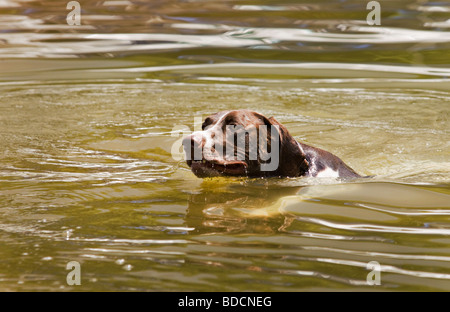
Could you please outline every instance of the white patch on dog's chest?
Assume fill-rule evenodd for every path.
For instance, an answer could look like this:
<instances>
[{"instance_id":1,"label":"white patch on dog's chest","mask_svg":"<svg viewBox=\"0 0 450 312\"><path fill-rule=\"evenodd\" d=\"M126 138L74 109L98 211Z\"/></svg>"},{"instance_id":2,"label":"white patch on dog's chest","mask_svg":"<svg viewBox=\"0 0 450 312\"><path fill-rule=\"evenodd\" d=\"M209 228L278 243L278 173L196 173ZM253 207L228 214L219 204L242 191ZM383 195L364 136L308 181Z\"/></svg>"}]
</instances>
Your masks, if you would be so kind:
<instances>
[{"instance_id":1,"label":"white patch on dog's chest","mask_svg":"<svg viewBox=\"0 0 450 312\"><path fill-rule=\"evenodd\" d=\"M316 176L316 177L325 178L335 178L339 177L339 175L338 171L336 171L328 167L329 168L327 168L323 170L318 172Z\"/></svg>"}]
</instances>

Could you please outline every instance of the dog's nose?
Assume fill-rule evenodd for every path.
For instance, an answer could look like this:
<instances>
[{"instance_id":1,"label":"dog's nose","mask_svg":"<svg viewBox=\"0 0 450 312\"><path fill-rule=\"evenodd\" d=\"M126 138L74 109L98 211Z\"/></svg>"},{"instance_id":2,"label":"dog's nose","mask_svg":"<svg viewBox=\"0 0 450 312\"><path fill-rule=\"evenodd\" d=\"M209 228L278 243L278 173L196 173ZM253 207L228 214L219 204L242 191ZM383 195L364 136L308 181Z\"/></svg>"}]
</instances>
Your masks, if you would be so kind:
<instances>
[{"instance_id":1,"label":"dog's nose","mask_svg":"<svg viewBox=\"0 0 450 312\"><path fill-rule=\"evenodd\" d=\"M196 148L200 148L202 144L202 140L203 142L201 135L194 133L192 134L187 136L183 138L182 143L185 149L193 147Z\"/></svg>"},{"instance_id":2,"label":"dog's nose","mask_svg":"<svg viewBox=\"0 0 450 312\"><path fill-rule=\"evenodd\" d=\"M198 160L199 156L201 161L201 159L203 142L203 137L201 133L194 133L192 134L187 136L183 138L182 143L185 152L187 157L185 158L188 160Z\"/></svg>"}]
</instances>

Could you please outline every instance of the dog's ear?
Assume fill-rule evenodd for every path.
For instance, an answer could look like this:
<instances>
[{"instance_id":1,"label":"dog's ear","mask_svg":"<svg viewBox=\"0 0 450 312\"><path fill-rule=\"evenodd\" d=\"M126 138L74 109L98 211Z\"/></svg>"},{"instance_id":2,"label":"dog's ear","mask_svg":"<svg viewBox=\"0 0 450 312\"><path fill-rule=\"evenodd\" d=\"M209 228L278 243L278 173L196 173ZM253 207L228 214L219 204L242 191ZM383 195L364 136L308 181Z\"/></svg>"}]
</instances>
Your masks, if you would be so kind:
<instances>
[{"instance_id":1,"label":"dog's ear","mask_svg":"<svg viewBox=\"0 0 450 312\"><path fill-rule=\"evenodd\" d=\"M271 117L266 120L273 126L278 126L279 140L280 147L279 150L280 154L279 157L279 166L277 172L278 175L283 176L294 177L303 175L308 169L309 165L305 155L301 149L298 143L292 136L284 125L277 121L274 117Z\"/></svg>"}]
</instances>

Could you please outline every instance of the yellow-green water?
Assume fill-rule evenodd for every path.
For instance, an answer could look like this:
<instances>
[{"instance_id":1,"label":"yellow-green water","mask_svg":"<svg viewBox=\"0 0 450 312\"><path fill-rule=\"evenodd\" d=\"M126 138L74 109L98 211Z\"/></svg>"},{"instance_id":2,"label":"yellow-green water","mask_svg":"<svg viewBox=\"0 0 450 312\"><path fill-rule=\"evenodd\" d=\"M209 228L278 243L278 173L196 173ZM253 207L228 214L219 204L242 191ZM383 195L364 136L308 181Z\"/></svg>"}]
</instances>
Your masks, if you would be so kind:
<instances>
[{"instance_id":1,"label":"yellow-green water","mask_svg":"<svg viewBox=\"0 0 450 312\"><path fill-rule=\"evenodd\" d=\"M426 1L381 1L382 26L366 25L366 1L257 1L102 1L82 4L81 26L67 26L65 1L34 2L0 1L0 291L190 291L437 290L450 291L450 157L449 130L450 92L449 7L446 3ZM334 152L359 173L375 177L347 182L330 179L274 179L196 178L184 162L173 158L172 150L181 135L180 127L194 128L194 119L222 110L249 108L282 121L297 140ZM81 286L68 285L66 264L76 260L81 265ZM381 286L367 284L369 261L379 262Z\"/></svg>"}]
</instances>

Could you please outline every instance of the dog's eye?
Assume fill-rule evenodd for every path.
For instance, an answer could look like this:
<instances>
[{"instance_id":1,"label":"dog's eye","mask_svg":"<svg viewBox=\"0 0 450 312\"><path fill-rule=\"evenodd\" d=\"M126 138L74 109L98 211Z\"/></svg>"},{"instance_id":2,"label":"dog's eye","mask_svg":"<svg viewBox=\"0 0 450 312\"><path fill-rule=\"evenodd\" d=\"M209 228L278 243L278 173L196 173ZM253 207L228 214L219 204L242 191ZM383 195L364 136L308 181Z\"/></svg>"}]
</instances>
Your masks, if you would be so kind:
<instances>
[{"instance_id":1,"label":"dog's eye","mask_svg":"<svg viewBox=\"0 0 450 312\"><path fill-rule=\"evenodd\" d=\"M212 124L212 120L210 118L206 118L202 125L202 130L205 130L205 128Z\"/></svg>"},{"instance_id":2,"label":"dog's eye","mask_svg":"<svg viewBox=\"0 0 450 312\"><path fill-rule=\"evenodd\" d=\"M208 123L204 122L202 125L202 130L205 130L206 128L211 126L212 124L213 123Z\"/></svg>"}]
</instances>

